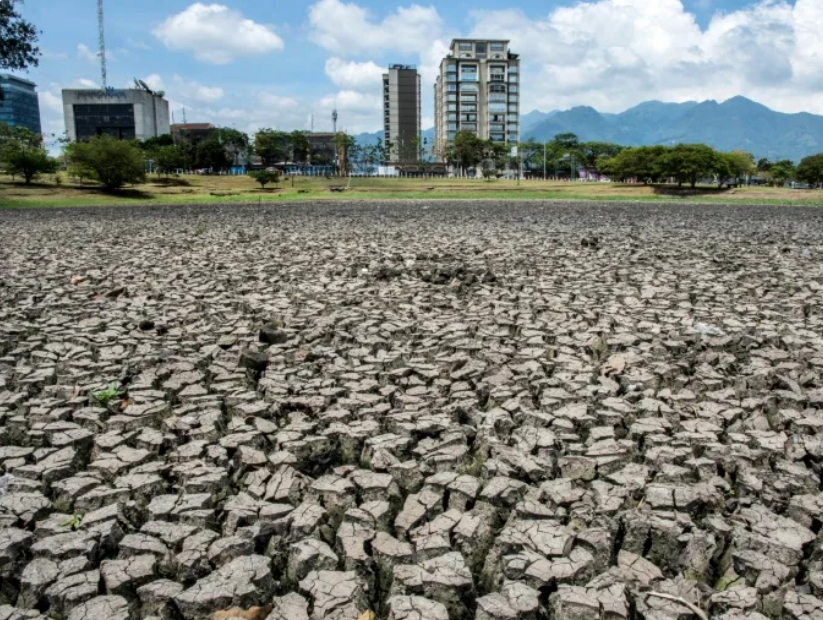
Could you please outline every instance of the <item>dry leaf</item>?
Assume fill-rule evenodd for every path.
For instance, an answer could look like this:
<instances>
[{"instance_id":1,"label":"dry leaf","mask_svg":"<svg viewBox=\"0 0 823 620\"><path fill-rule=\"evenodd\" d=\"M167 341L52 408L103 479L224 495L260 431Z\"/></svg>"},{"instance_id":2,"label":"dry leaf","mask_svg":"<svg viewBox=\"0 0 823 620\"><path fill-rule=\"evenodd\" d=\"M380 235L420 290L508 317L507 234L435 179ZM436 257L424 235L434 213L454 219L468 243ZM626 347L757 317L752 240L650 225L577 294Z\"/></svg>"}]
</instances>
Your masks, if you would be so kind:
<instances>
[{"instance_id":1,"label":"dry leaf","mask_svg":"<svg viewBox=\"0 0 823 620\"><path fill-rule=\"evenodd\" d=\"M80 275L73 275L70 280L72 285L73 284L77 284L83 282L85 279L85 277Z\"/></svg>"},{"instance_id":2,"label":"dry leaf","mask_svg":"<svg viewBox=\"0 0 823 620\"><path fill-rule=\"evenodd\" d=\"M365 612L357 619L360 620L375 620L376 616L371 610Z\"/></svg>"},{"instance_id":3,"label":"dry leaf","mask_svg":"<svg viewBox=\"0 0 823 620\"><path fill-rule=\"evenodd\" d=\"M126 398L121 401L120 408L121 411L125 411L127 407L133 403L134 402L130 399Z\"/></svg>"}]
</instances>

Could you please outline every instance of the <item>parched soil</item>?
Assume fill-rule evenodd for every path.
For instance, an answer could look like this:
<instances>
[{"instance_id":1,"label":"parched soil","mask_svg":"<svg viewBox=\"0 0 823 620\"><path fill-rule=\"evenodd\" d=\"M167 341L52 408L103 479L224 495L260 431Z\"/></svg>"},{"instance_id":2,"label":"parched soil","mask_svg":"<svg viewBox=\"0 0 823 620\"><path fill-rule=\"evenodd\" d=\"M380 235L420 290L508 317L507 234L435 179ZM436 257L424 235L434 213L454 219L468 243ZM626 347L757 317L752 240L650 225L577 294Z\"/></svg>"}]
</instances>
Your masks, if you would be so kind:
<instances>
[{"instance_id":1,"label":"parched soil","mask_svg":"<svg viewBox=\"0 0 823 620\"><path fill-rule=\"evenodd\" d=\"M417 201L276 206L229 205L0 211L0 620L199 620L214 616L278 620L355 620L369 609L381 620L738 620L823 619L823 210L811 208L634 204Z\"/></svg>"}]
</instances>

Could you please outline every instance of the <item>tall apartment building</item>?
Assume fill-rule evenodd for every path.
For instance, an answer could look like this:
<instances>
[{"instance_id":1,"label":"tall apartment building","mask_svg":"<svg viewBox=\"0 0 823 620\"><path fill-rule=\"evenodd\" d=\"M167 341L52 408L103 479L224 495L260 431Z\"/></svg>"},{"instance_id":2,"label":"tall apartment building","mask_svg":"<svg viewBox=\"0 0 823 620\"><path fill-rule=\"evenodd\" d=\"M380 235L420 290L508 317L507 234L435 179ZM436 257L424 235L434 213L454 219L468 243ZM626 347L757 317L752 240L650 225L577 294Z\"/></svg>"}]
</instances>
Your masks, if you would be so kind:
<instances>
[{"instance_id":1,"label":"tall apartment building","mask_svg":"<svg viewBox=\"0 0 823 620\"><path fill-rule=\"evenodd\" d=\"M8 74L0 74L0 89L3 95L0 101L0 121L14 127L24 127L35 133L41 133L41 123L38 97L36 91L36 86L33 82Z\"/></svg>"},{"instance_id":2,"label":"tall apartment building","mask_svg":"<svg viewBox=\"0 0 823 620\"><path fill-rule=\"evenodd\" d=\"M387 156L388 163L406 163L418 161L421 148L421 100L420 77L415 66L394 64L390 66L387 74L383 74L384 112L384 144L393 145Z\"/></svg>"},{"instance_id":3,"label":"tall apartment building","mask_svg":"<svg viewBox=\"0 0 823 620\"><path fill-rule=\"evenodd\" d=\"M170 133L170 124L169 103L161 94L137 89L110 89L104 90L63 90L62 94L66 129L71 142L87 140L97 135L107 134L115 138L128 140L137 139L142 140Z\"/></svg>"},{"instance_id":4,"label":"tall apartment building","mask_svg":"<svg viewBox=\"0 0 823 620\"><path fill-rule=\"evenodd\" d=\"M454 39L452 43L449 55L441 61L439 73L435 85L435 155L437 160L442 162L458 131L471 131L481 138L514 147L520 140L519 74L520 64L519 55L511 53L508 40Z\"/></svg>"}]
</instances>

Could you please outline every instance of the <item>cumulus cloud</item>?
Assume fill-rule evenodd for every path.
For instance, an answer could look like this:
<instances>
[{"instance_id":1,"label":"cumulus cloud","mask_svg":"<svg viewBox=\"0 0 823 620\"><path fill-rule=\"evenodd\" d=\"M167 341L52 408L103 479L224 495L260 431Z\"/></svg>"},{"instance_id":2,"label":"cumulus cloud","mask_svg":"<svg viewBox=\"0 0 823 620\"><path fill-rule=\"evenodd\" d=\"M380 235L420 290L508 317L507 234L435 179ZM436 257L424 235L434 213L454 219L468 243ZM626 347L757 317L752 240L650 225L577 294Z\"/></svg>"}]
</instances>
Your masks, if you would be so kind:
<instances>
[{"instance_id":1,"label":"cumulus cloud","mask_svg":"<svg viewBox=\"0 0 823 620\"><path fill-rule=\"evenodd\" d=\"M325 66L325 73L334 84L344 89L375 89L382 88L382 76L385 70L372 61L362 62L345 61L335 56L327 60Z\"/></svg>"},{"instance_id":2,"label":"cumulus cloud","mask_svg":"<svg viewBox=\"0 0 823 620\"><path fill-rule=\"evenodd\" d=\"M156 91L164 89L164 82L161 76L157 74L152 74L142 79L151 89Z\"/></svg>"},{"instance_id":3,"label":"cumulus cloud","mask_svg":"<svg viewBox=\"0 0 823 620\"><path fill-rule=\"evenodd\" d=\"M799 0L793 5L784 0L766 0L737 11L715 14L707 28L702 29L680 0L597 0L555 9L539 19L515 9L472 12L473 25L469 36L487 36L489 32L512 41L513 50L522 54L524 107L547 110L587 104L605 111L619 111L648 99L671 101L714 99L722 100L741 94L783 111L823 111L823 100L808 96L823 86L823 42L814 25L823 20L823 7L819 0Z\"/></svg>"},{"instance_id":4,"label":"cumulus cloud","mask_svg":"<svg viewBox=\"0 0 823 620\"><path fill-rule=\"evenodd\" d=\"M320 0L309 8L310 37L316 44L339 55L352 55L390 50L396 53L417 53L444 29L444 24L436 9L413 4L407 7L399 7L379 22L364 8L354 3L346 3L339 0Z\"/></svg>"},{"instance_id":5,"label":"cumulus cloud","mask_svg":"<svg viewBox=\"0 0 823 620\"><path fill-rule=\"evenodd\" d=\"M284 46L283 40L269 27L245 18L241 13L221 4L205 4L197 2L175 15L170 16L152 32L168 49L190 52L200 61L212 64L224 65L246 56L262 55L270 52L282 50Z\"/></svg>"},{"instance_id":6,"label":"cumulus cloud","mask_svg":"<svg viewBox=\"0 0 823 620\"><path fill-rule=\"evenodd\" d=\"M224 96L224 90L220 87L212 87L204 85L194 80L190 81L186 80L178 75L173 76L175 94L190 99L207 103L213 103L221 100Z\"/></svg>"}]
</instances>

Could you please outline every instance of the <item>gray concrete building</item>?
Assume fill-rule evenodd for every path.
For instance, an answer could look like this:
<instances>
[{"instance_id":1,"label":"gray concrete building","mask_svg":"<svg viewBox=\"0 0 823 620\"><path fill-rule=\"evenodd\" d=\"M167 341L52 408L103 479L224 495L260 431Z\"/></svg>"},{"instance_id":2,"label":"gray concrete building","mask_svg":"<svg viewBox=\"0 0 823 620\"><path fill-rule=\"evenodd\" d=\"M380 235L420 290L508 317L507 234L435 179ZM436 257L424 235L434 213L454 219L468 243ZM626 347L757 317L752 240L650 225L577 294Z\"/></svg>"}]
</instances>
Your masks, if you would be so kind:
<instances>
[{"instance_id":1,"label":"gray concrete building","mask_svg":"<svg viewBox=\"0 0 823 620\"><path fill-rule=\"evenodd\" d=\"M97 135L107 134L118 139L137 139L142 140L170 133L170 123L169 104L161 94L137 89L110 89L104 90L63 90L62 94L66 129L71 142L87 140Z\"/></svg>"},{"instance_id":2,"label":"gray concrete building","mask_svg":"<svg viewBox=\"0 0 823 620\"><path fill-rule=\"evenodd\" d=\"M513 147L520 141L520 127L519 123L520 65L519 55L509 51L509 40L467 39L454 39L448 56L441 61L439 74L436 80L434 91L435 105L435 158L442 163L458 131L469 131L481 138Z\"/></svg>"},{"instance_id":3,"label":"gray concrete building","mask_svg":"<svg viewBox=\"0 0 823 620\"><path fill-rule=\"evenodd\" d=\"M387 163L403 163L416 162L420 159L421 141L421 102L420 77L415 66L394 64L390 66L388 72L383 75L384 110L384 144L392 146L387 155Z\"/></svg>"}]
</instances>

